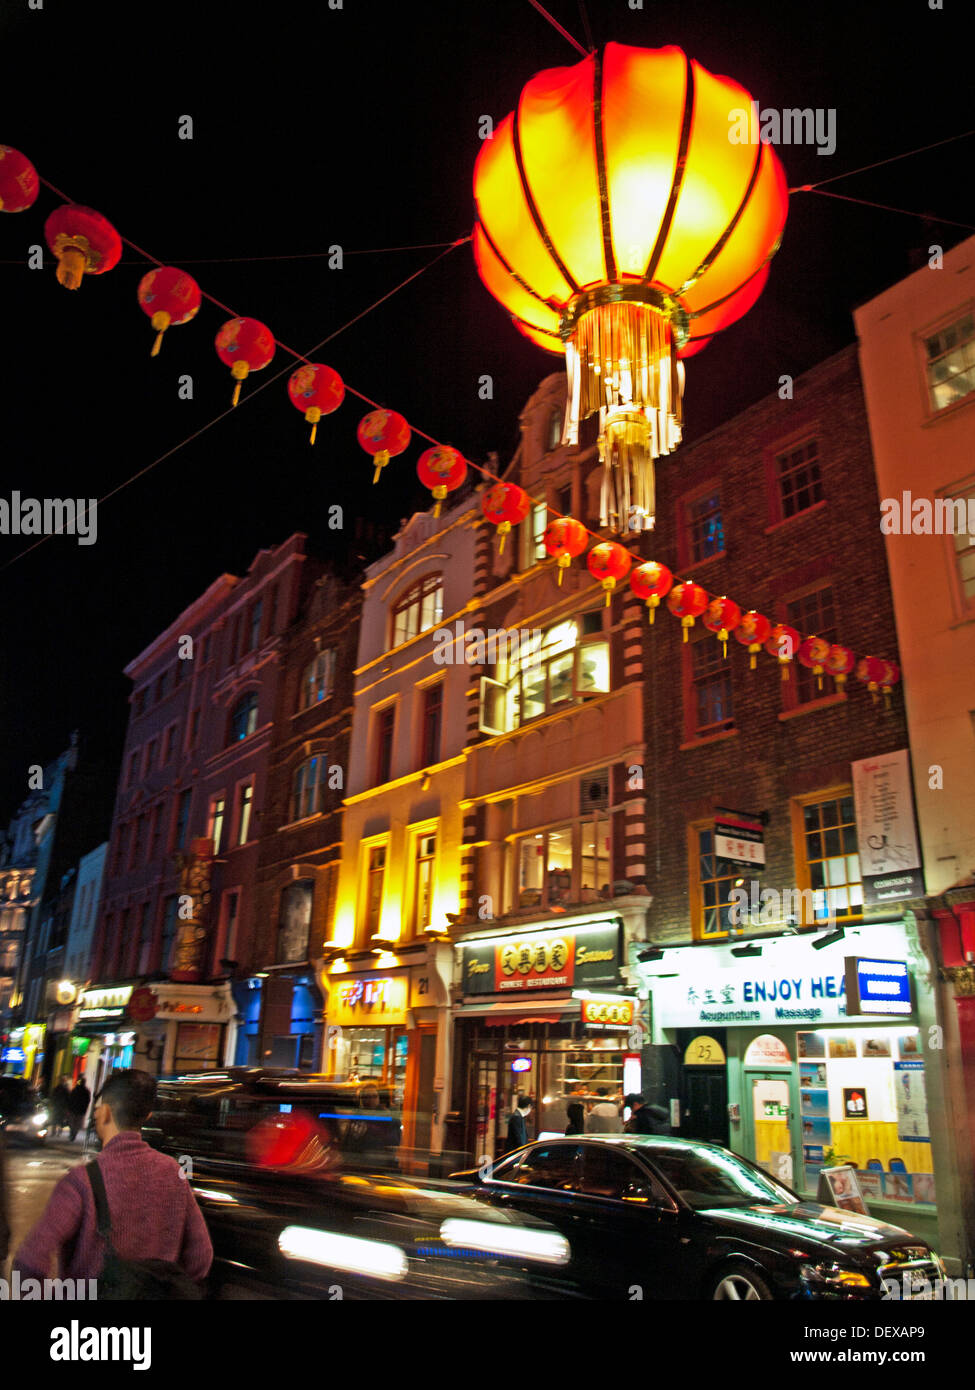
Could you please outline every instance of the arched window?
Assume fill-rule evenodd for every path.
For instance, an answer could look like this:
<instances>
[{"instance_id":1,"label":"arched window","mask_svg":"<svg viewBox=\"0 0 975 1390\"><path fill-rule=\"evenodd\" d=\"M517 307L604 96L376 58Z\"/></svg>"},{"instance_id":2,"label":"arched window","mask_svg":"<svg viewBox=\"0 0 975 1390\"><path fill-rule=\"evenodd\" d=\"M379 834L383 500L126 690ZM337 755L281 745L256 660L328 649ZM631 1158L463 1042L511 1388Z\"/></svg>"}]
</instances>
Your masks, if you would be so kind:
<instances>
[{"instance_id":1,"label":"arched window","mask_svg":"<svg viewBox=\"0 0 975 1390\"><path fill-rule=\"evenodd\" d=\"M558 407L554 407L549 415L546 432L545 451L551 452L559 447L561 440L563 424L562 410Z\"/></svg>"},{"instance_id":2,"label":"arched window","mask_svg":"<svg viewBox=\"0 0 975 1390\"><path fill-rule=\"evenodd\" d=\"M299 708L303 710L330 696L333 690L336 653L334 649L328 649L319 653L303 672L300 691Z\"/></svg>"},{"instance_id":3,"label":"arched window","mask_svg":"<svg viewBox=\"0 0 975 1390\"><path fill-rule=\"evenodd\" d=\"M258 704L257 692L252 690L243 695L234 708L231 718L231 742L243 740L255 731L257 726Z\"/></svg>"},{"instance_id":4,"label":"arched window","mask_svg":"<svg viewBox=\"0 0 975 1390\"><path fill-rule=\"evenodd\" d=\"M396 601L392 610L392 645L396 646L433 627L441 621L443 613L443 579L441 574L430 574L412 584Z\"/></svg>"}]
</instances>

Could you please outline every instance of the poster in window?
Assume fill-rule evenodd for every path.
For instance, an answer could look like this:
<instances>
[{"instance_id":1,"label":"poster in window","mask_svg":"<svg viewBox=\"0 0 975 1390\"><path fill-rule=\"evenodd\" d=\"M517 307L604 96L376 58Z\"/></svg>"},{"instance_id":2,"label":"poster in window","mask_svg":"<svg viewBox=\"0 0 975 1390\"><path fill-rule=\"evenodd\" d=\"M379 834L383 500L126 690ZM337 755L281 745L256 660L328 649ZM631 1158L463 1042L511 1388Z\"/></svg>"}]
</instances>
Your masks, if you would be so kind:
<instances>
[{"instance_id":1,"label":"poster in window","mask_svg":"<svg viewBox=\"0 0 975 1390\"><path fill-rule=\"evenodd\" d=\"M844 1118L848 1120L865 1119L869 1118L865 1086L860 1086L843 1089Z\"/></svg>"},{"instance_id":2,"label":"poster in window","mask_svg":"<svg viewBox=\"0 0 975 1390\"><path fill-rule=\"evenodd\" d=\"M797 1049L799 1058L819 1059L825 1057L825 1039L816 1032L799 1032L797 1036Z\"/></svg>"},{"instance_id":3,"label":"poster in window","mask_svg":"<svg viewBox=\"0 0 975 1390\"><path fill-rule=\"evenodd\" d=\"M801 1104L800 1108L803 1116L829 1116L829 1097L827 1088L800 1090Z\"/></svg>"},{"instance_id":4,"label":"poster in window","mask_svg":"<svg viewBox=\"0 0 975 1390\"><path fill-rule=\"evenodd\" d=\"M175 1059L179 1068L185 1070L202 1069L205 1065L219 1065L219 1052L221 1025L201 1023L180 1023L178 1027L175 1048Z\"/></svg>"},{"instance_id":5,"label":"poster in window","mask_svg":"<svg viewBox=\"0 0 975 1390\"><path fill-rule=\"evenodd\" d=\"M894 1084L897 1113L897 1129L898 1139L905 1142L929 1143L925 1077L925 1065L923 1060L894 1062Z\"/></svg>"}]
</instances>

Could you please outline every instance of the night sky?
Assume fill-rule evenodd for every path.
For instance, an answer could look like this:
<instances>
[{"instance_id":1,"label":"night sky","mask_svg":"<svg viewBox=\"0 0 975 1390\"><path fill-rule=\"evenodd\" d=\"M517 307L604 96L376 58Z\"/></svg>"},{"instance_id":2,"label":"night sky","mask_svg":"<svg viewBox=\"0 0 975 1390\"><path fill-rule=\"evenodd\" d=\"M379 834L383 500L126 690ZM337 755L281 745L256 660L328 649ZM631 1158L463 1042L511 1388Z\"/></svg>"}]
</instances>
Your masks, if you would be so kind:
<instances>
[{"instance_id":1,"label":"night sky","mask_svg":"<svg viewBox=\"0 0 975 1390\"><path fill-rule=\"evenodd\" d=\"M306 353L439 252L351 253L452 241L471 232L478 117L503 118L534 71L579 58L526 0L347 0L334 12L325 0L279 0L274 4L79 4L77 0L7 0L0 23L0 141L22 150L67 198L101 210L120 232L165 262L183 266L234 312L265 320L279 339ZM358 516L388 525L429 500L413 469L421 443L391 465L376 488L354 430L366 407L350 396L309 448L306 426L285 395L293 360L280 348L270 368L244 383L242 406L99 508L96 545L56 536L25 556L28 538L0 536L0 724L0 824L26 795L27 765L56 757L76 727L113 784L127 717L125 665L221 572L243 573L257 552L303 529L324 552L337 541L325 524L330 504L345 506L347 555ZM60 200L45 187L29 212L0 216L0 496L101 497L229 408L233 381L212 347L226 314L206 302L194 322L167 333L160 357L149 359L153 334L134 292L149 264L128 247L118 268L70 293L57 284L50 254L42 271L26 269L27 248L43 241L43 221ZM736 77L766 107L836 108L838 144L831 158L808 148L778 147L791 186L818 181L969 130L971 122L970 40L965 6L861 0L821 3L646 3L643 14L621 0L586 0L595 44L680 45L711 71ZM336 367L349 384L481 463L493 448L506 463L517 441L520 406L558 360L525 342L481 285L465 245L313 356ZM935 240L949 248L968 233L807 193L796 195L766 291L752 311L688 365L685 407L690 441L853 339L852 309L911 270L911 252ZM975 225L972 138L829 185L834 191ZM579 41L585 33L577 0L552 0L551 10ZM341 272L308 256L336 243L346 252ZM192 374L194 400L177 399L179 374ZM494 400L478 399L478 377L493 376ZM177 138L183 115L193 118L193 140ZM660 470L663 493L679 453Z\"/></svg>"}]
</instances>

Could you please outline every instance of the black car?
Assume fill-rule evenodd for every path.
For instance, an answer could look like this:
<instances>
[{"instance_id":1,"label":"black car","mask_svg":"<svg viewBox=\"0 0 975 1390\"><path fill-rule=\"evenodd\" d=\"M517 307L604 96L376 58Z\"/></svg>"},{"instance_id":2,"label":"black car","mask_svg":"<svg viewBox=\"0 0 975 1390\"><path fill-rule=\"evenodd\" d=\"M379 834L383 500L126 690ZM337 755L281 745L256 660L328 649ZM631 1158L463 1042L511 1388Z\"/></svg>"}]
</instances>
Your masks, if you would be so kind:
<instances>
[{"instance_id":1,"label":"black car","mask_svg":"<svg viewBox=\"0 0 975 1390\"><path fill-rule=\"evenodd\" d=\"M573 1292L598 1299L881 1299L885 1280L896 1280L899 1297L937 1288L945 1276L940 1260L924 1241L899 1228L865 1216L803 1199L751 1162L716 1145L661 1136L603 1135L540 1141L520 1149L494 1165L486 1177L479 1171L455 1174L486 1205L546 1221L563 1233L571 1246L572 1258L558 1275Z\"/></svg>"},{"instance_id":2,"label":"black car","mask_svg":"<svg viewBox=\"0 0 975 1390\"><path fill-rule=\"evenodd\" d=\"M51 1114L49 1106L25 1078L10 1076L0 1076L0 1129L11 1135L17 1134L35 1144L43 1144L49 1135L51 1126Z\"/></svg>"},{"instance_id":3,"label":"black car","mask_svg":"<svg viewBox=\"0 0 975 1390\"><path fill-rule=\"evenodd\" d=\"M488 1210L454 1184L406 1177L395 1171L398 1120L389 1107L392 1095L368 1083L342 1084L293 1072L238 1069L160 1082L157 1106L143 1130L143 1138L182 1163L205 1218L215 1250L210 1291L218 1296L314 1299L533 1299L565 1296L549 1275L571 1257L566 1240L550 1226L529 1216Z\"/></svg>"}]
</instances>

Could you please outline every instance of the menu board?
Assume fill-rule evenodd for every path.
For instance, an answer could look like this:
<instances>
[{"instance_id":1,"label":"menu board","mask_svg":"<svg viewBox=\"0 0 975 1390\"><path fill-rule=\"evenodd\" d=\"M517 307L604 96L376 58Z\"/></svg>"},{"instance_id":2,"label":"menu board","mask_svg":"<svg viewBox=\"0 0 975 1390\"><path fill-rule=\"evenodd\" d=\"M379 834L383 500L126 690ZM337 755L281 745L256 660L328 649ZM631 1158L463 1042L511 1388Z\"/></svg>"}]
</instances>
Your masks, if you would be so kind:
<instances>
[{"instance_id":1,"label":"menu board","mask_svg":"<svg viewBox=\"0 0 975 1390\"><path fill-rule=\"evenodd\" d=\"M856 1169L851 1164L838 1167L823 1169L820 1174L817 1200L824 1204L865 1215L869 1214Z\"/></svg>"}]
</instances>

